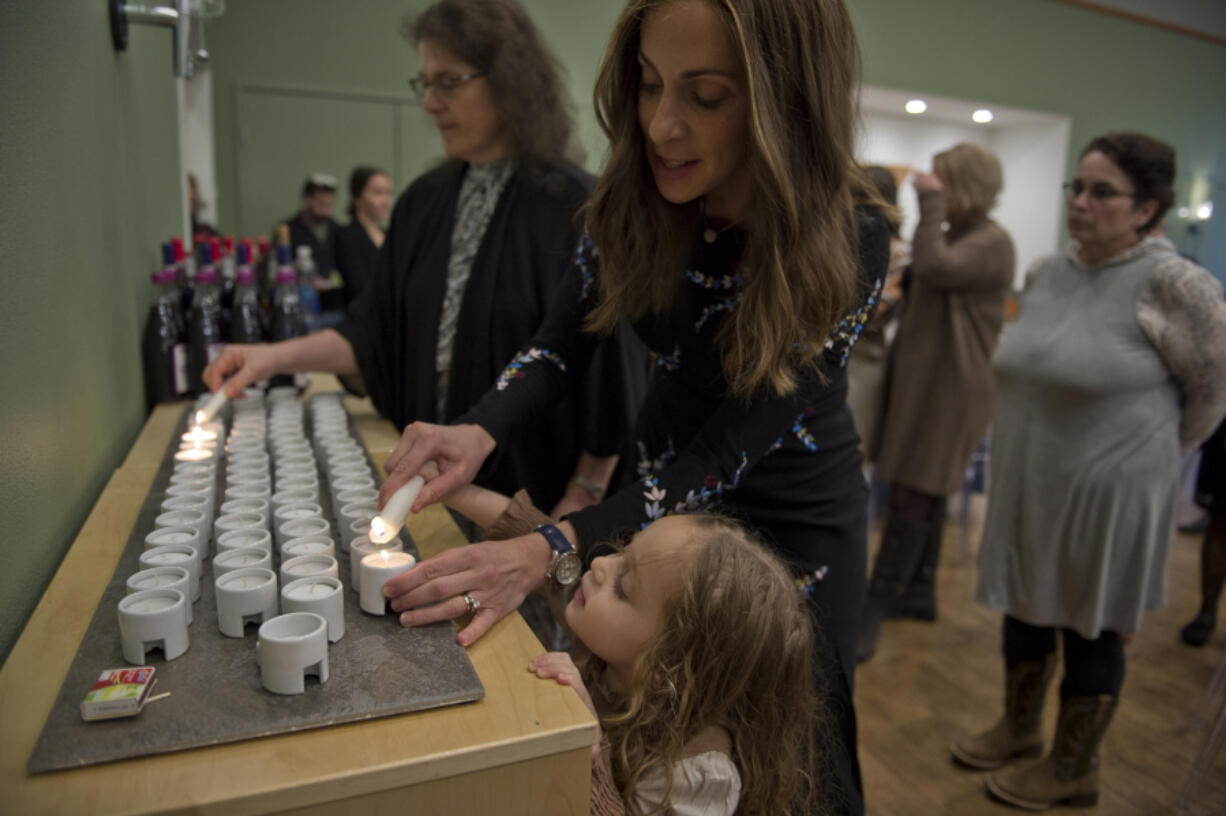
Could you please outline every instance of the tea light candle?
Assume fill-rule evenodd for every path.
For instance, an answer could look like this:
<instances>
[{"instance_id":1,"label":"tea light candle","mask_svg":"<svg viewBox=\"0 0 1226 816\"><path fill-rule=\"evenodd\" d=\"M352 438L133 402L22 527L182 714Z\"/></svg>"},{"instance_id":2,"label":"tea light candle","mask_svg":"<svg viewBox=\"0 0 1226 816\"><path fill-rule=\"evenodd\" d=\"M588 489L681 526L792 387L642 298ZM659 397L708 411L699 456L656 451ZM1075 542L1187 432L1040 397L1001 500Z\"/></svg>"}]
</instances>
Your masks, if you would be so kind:
<instances>
[{"instance_id":1,"label":"tea light candle","mask_svg":"<svg viewBox=\"0 0 1226 816\"><path fill-rule=\"evenodd\" d=\"M262 567L242 567L217 577L214 583L219 629L223 635L236 638L243 638L245 625L253 621L262 623L275 617L278 611L278 597L276 576L271 569Z\"/></svg>"},{"instance_id":2,"label":"tea light candle","mask_svg":"<svg viewBox=\"0 0 1226 816\"><path fill-rule=\"evenodd\" d=\"M223 407L229 399L225 392L225 383L205 404L204 407L197 411L195 415L195 421L197 425L202 425L211 421Z\"/></svg>"},{"instance_id":3,"label":"tea light candle","mask_svg":"<svg viewBox=\"0 0 1226 816\"><path fill-rule=\"evenodd\" d=\"M216 442L218 438L218 432L197 425L187 432L181 435L181 441L184 445L189 447L195 443L199 443Z\"/></svg>"},{"instance_id":4,"label":"tea light candle","mask_svg":"<svg viewBox=\"0 0 1226 816\"><path fill-rule=\"evenodd\" d=\"M330 576L312 576L295 580L285 585L281 591L281 606L284 613L309 612L320 615L327 623L329 642L335 642L342 638L345 632L344 611L342 584L338 578Z\"/></svg>"},{"instance_id":5,"label":"tea light candle","mask_svg":"<svg viewBox=\"0 0 1226 816\"><path fill-rule=\"evenodd\" d=\"M190 573L186 568L175 566L162 566L139 571L128 578L125 585L126 594L130 595L136 592L155 589L167 589L178 590L186 598L190 596ZM193 622L192 603L184 603L186 622L189 626Z\"/></svg>"},{"instance_id":6,"label":"tea light candle","mask_svg":"<svg viewBox=\"0 0 1226 816\"><path fill-rule=\"evenodd\" d=\"M239 514L223 514L214 521L214 537L219 538L225 533L237 530L265 530L267 525L263 517L256 513L241 513Z\"/></svg>"},{"instance_id":7,"label":"tea light candle","mask_svg":"<svg viewBox=\"0 0 1226 816\"><path fill-rule=\"evenodd\" d=\"M399 531L425 483L421 476L414 476L391 496L385 505L381 513L372 520L369 535L372 541L382 543L390 541Z\"/></svg>"},{"instance_id":8,"label":"tea light candle","mask_svg":"<svg viewBox=\"0 0 1226 816\"><path fill-rule=\"evenodd\" d=\"M249 498L247 499L235 499L224 502L219 509L221 514L254 514L262 516L266 525L269 518L269 501L262 498Z\"/></svg>"},{"instance_id":9,"label":"tea light candle","mask_svg":"<svg viewBox=\"0 0 1226 816\"><path fill-rule=\"evenodd\" d=\"M339 573L336 559L326 555L303 555L283 561L280 572L282 586L300 578L322 575L338 577Z\"/></svg>"},{"instance_id":10,"label":"tea light candle","mask_svg":"<svg viewBox=\"0 0 1226 816\"><path fill-rule=\"evenodd\" d=\"M382 545L371 541L368 536L362 536L353 539L349 545L350 563L349 584L354 591L360 591L361 579L361 560L366 556L386 549L391 552L402 552L404 548L402 542L398 540Z\"/></svg>"},{"instance_id":11,"label":"tea light candle","mask_svg":"<svg viewBox=\"0 0 1226 816\"><path fill-rule=\"evenodd\" d=\"M330 526L327 520L319 517L307 517L294 519L283 522L276 532L276 539L279 546L283 547L286 542L299 538L314 537L330 537Z\"/></svg>"},{"instance_id":12,"label":"tea light candle","mask_svg":"<svg viewBox=\"0 0 1226 816\"><path fill-rule=\"evenodd\" d=\"M211 493L198 493L173 496L169 496L162 501L161 509L165 514L178 510L197 510L204 513L203 527L207 529L211 523L213 514L213 503Z\"/></svg>"},{"instance_id":13,"label":"tea light candle","mask_svg":"<svg viewBox=\"0 0 1226 816\"><path fill-rule=\"evenodd\" d=\"M281 551L283 559L289 559L309 555L324 555L335 558L335 545L329 537L303 537L289 540L282 546Z\"/></svg>"},{"instance_id":14,"label":"tea light candle","mask_svg":"<svg viewBox=\"0 0 1226 816\"><path fill-rule=\"evenodd\" d=\"M145 550L171 545L188 546L203 557L207 544L203 540L198 528L186 526L159 527L145 536Z\"/></svg>"},{"instance_id":15,"label":"tea light candle","mask_svg":"<svg viewBox=\"0 0 1226 816\"><path fill-rule=\"evenodd\" d=\"M357 488L342 492L335 497L336 503L342 507L349 504L359 503L376 505L378 497L378 492L372 488Z\"/></svg>"},{"instance_id":16,"label":"tea light candle","mask_svg":"<svg viewBox=\"0 0 1226 816\"><path fill-rule=\"evenodd\" d=\"M211 461L215 459L216 455L215 449L198 447L194 447L186 450L180 450L175 453L174 458L176 462L196 462Z\"/></svg>"},{"instance_id":17,"label":"tea light candle","mask_svg":"<svg viewBox=\"0 0 1226 816\"><path fill-rule=\"evenodd\" d=\"M148 648L161 647L166 661L172 660L183 654L189 647L185 606L187 602L183 592L173 589L160 588L139 591L127 596L119 601L117 612L122 651L125 660L134 665L143 665Z\"/></svg>"},{"instance_id":18,"label":"tea light candle","mask_svg":"<svg viewBox=\"0 0 1226 816\"><path fill-rule=\"evenodd\" d=\"M220 535L216 540L219 553L224 550L257 547L271 552L272 546L271 535L267 529L251 527L231 530Z\"/></svg>"},{"instance_id":19,"label":"tea light candle","mask_svg":"<svg viewBox=\"0 0 1226 816\"><path fill-rule=\"evenodd\" d=\"M360 607L364 612L374 615L384 615L387 611L387 599L383 592L385 583L389 580L413 568L416 562L412 555L402 552L393 552L383 548L379 552L369 554L362 558L360 564Z\"/></svg>"},{"instance_id":20,"label":"tea light candle","mask_svg":"<svg viewBox=\"0 0 1226 816\"><path fill-rule=\"evenodd\" d=\"M359 478L367 478L371 476L371 471L367 463L363 462L343 462L333 466L331 470L331 475L336 479Z\"/></svg>"},{"instance_id":21,"label":"tea light candle","mask_svg":"<svg viewBox=\"0 0 1226 816\"><path fill-rule=\"evenodd\" d=\"M178 509L165 512L155 518L154 523L154 529L168 527L193 527L200 531L200 541L199 545L202 555L207 554L210 537L209 520L201 509Z\"/></svg>"},{"instance_id":22,"label":"tea light candle","mask_svg":"<svg viewBox=\"0 0 1226 816\"><path fill-rule=\"evenodd\" d=\"M213 560L213 568L214 576L218 577L239 569L249 567L261 567L270 569L272 564L270 551L259 547L249 547L221 550Z\"/></svg>"},{"instance_id":23,"label":"tea light candle","mask_svg":"<svg viewBox=\"0 0 1226 816\"><path fill-rule=\"evenodd\" d=\"M313 490L304 488L296 488L292 490L279 490L271 495L270 499L272 508L274 512L282 506L306 502L316 502L317 498L317 492Z\"/></svg>"},{"instance_id":24,"label":"tea light candle","mask_svg":"<svg viewBox=\"0 0 1226 816\"><path fill-rule=\"evenodd\" d=\"M190 593L189 598L193 603L200 598L201 557L199 552L188 545L175 544L158 546L144 551L137 560L142 570L165 566L177 566L187 569L189 573Z\"/></svg>"},{"instance_id":25,"label":"tea light candle","mask_svg":"<svg viewBox=\"0 0 1226 816\"><path fill-rule=\"evenodd\" d=\"M250 483L228 484L224 492L224 499L227 501L236 499L257 498L268 498L270 494L270 489L268 481Z\"/></svg>"}]
</instances>

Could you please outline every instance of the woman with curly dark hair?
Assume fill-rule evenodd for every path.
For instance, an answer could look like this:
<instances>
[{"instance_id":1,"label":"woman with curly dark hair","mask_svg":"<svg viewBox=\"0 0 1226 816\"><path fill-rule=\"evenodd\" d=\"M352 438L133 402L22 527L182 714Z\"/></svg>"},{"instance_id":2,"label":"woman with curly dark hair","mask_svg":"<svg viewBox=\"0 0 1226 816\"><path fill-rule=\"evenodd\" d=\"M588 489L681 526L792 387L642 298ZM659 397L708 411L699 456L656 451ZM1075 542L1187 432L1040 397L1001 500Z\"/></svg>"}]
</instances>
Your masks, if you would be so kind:
<instances>
[{"instance_id":1,"label":"woman with curly dark hair","mask_svg":"<svg viewBox=\"0 0 1226 816\"><path fill-rule=\"evenodd\" d=\"M1145 134L1122 132L1097 137L1083 150L1073 178L1065 187L1070 248L1037 262L1029 271L1016 322L1006 328L992 362L999 397L993 426L990 493L979 557L978 602L1002 613L1006 695L1004 713L989 730L957 740L950 748L958 762L977 769L1000 769L985 779L989 792L1002 801L1037 811L1058 804L1085 806L1098 802L1099 746L1110 724L1124 682L1126 638L1137 631L1144 611L1164 605L1166 563L1181 456L1210 435L1226 410L1226 309L1220 285L1206 270L1180 256L1166 238L1151 233L1172 203L1176 156L1170 146ZM1056 732L1049 752L1040 762L1003 769L1018 758L1043 754L1042 707L1059 659L1060 640L1064 667Z\"/></svg>"},{"instance_id":2,"label":"woman with curly dark hair","mask_svg":"<svg viewBox=\"0 0 1226 816\"><path fill-rule=\"evenodd\" d=\"M425 112L435 121L448 159L413 182L396 203L373 279L336 329L272 345L230 346L208 370L205 381L236 396L242 387L276 372L321 371L360 376L377 409L401 428L415 421L446 423L472 407L518 350L534 335L561 281L579 237L575 215L591 189L591 178L574 164L574 128L561 68L517 0L441 0L405 20L402 33L417 48L418 74L409 82ZM589 505L602 493L621 441L626 404L618 349L606 347L608 363L598 365L540 412L541 423L502 447L482 472L479 484L508 493L524 487L538 506L563 512Z\"/></svg>"}]
</instances>

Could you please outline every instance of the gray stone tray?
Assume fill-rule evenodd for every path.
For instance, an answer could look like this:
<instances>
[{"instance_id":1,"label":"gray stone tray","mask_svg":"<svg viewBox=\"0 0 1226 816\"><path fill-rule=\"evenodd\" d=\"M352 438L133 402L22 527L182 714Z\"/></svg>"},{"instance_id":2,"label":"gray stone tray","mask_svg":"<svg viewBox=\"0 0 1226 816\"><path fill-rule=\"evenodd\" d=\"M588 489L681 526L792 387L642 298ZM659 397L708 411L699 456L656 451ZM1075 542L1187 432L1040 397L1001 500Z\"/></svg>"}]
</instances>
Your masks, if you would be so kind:
<instances>
[{"instance_id":1,"label":"gray stone tray","mask_svg":"<svg viewBox=\"0 0 1226 816\"><path fill-rule=\"evenodd\" d=\"M186 408L122 555L69 670L27 765L32 774L286 733L474 701L484 697L484 689L450 623L408 629L400 626L394 615L374 617L359 610L358 594L349 588L349 558L340 549L326 489L321 490L321 504L332 525L344 590L346 634L329 648L330 679L324 684L308 676L305 695L281 696L263 690L255 657L256 625L249 624L244 639L225 638L218 629L210 558L204 567L201 598L195 603L188 652L168 663L157 649L147 654L146 665L155 666L157 682L152 694L170 692L170 697L148 704L139 716L86 723L80 716L80 702L103 670L128 666L121 654L116 607L128 577L138 570L137 560L168 485L179 435L187 428ZM405 550L416 554L416 548L404 530ZM360 440L351 420L351 433Z\"/></svg>"}]
</instances>

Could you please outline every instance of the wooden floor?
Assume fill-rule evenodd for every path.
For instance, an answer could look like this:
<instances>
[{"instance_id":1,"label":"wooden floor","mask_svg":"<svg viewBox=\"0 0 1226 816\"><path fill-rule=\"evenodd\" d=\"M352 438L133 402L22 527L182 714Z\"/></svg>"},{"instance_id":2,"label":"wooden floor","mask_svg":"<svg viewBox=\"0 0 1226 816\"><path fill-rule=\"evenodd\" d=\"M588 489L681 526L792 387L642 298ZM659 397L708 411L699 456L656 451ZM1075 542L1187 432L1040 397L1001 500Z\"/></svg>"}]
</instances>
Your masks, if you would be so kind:
<instances>
[{"instance_id":1,"label":"wooden floor","mask_svg":"<svg viewBox=\"0 0 1226 816\"><path fill-rule=\"evenodd\" d=\"M968 534L964 541L956 509L947 527L938 578L939 620L934 624L887 620L876 656L857 671L856 704L859 725L860 755L868 813L872 816L1019 813L986 798L981 773L961 769L950 762L947 745L961 734L986 728L1003 711L1003 663L1000 653L1001 616L974 604L975 558L984 499L972 501ZM1226 751L1221 751L1199 796L1188 811L1176 810L1176 796L1205 740L1208 729L1188 730L1194 716L1202 707L1209 681L1226 648L1226 626L1220 625L1209 645L1199 650L1181 644L1177 633L1199 606L1199 536L1178 535L1171 548L1167 608L1146 614L1141 631L1126 648L1127 672L1120 704L1101 752L1101 793L1099 807L1058 812L1124 816L1135 814L1226 814ZM1058 672L1045 708L1045 733L1050 743L1058 705ZM870 550L875 552L879 530L870 535Z\"/></svg>"}]
</instances>

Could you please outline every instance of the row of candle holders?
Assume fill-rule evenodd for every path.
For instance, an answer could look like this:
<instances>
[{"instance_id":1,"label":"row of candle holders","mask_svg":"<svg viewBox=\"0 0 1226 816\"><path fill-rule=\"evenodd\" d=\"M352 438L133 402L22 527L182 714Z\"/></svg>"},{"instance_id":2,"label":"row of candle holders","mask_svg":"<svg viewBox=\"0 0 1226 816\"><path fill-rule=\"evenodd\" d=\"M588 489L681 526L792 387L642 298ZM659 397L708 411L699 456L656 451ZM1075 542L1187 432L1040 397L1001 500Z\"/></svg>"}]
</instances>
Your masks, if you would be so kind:
<instances>
[{"instance_id":1,"label":"row of candle holders","mask_svg":"<svg viewBox=\"0 0 1226 816\"><path fill-rule=\"evenodd\" d=\"M321 452L341 547L350 554L350 578L364 612L380 615L387 613L382 584L415 564L400 540L377 546L367 536L378 496L363 447L349 434L348 417L337 395L316 396L311 403L314 447L305 434L303 405L292 388L273 389L266 399L262 391L248 390L245 399L233 402L233 423L224 443L218 442L226 427L219 421L197 426L183 435L165 498L140 558L141 570L127 580L128 596L119 603L119 623L125 661L142 665L147 649L160 647L168 661L186 652L193 603L199 599L201 576L213 542L217 545L212 562L219 631L229 637L242 638L248 622L260 623L256 649L263 687L280 694L303 693L306 673L328 680L327 644L344 636L343 591L330 524L322 509L316 451ZM217 483L224 453L225 487L218 506ZM279 581L272 568L274 544L280 555Z\"/></svg>"}]
</instances>

